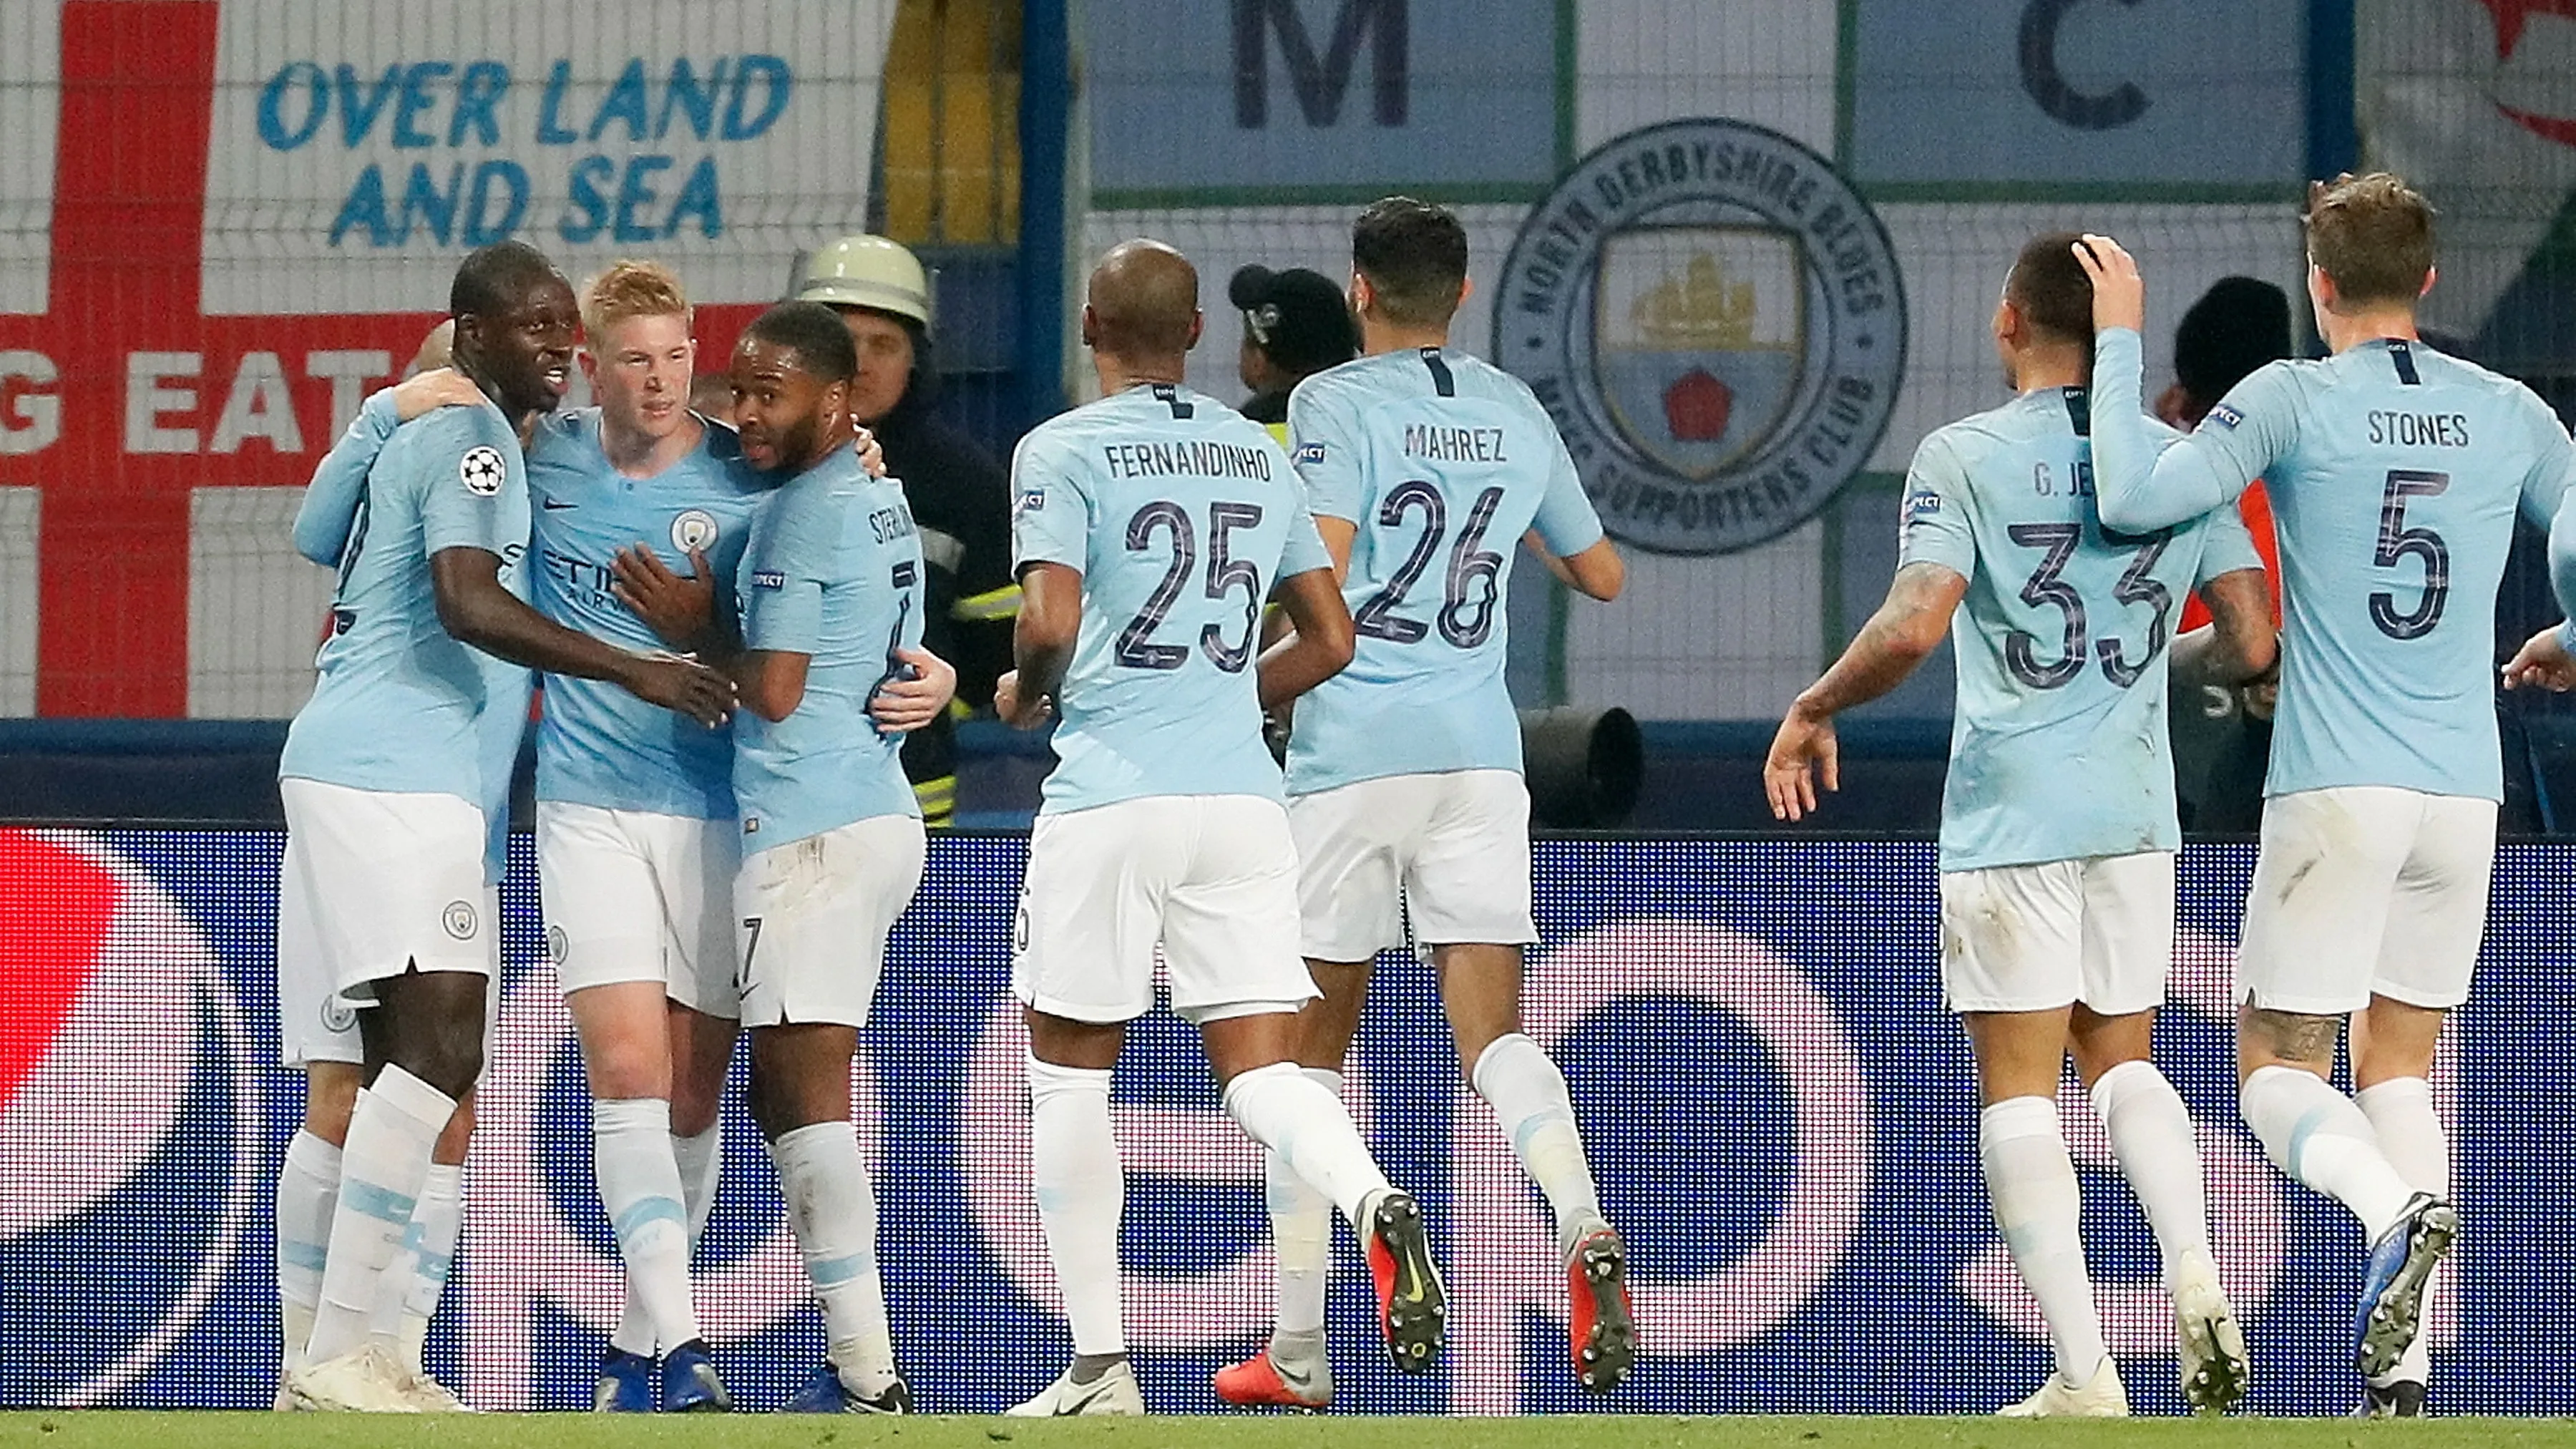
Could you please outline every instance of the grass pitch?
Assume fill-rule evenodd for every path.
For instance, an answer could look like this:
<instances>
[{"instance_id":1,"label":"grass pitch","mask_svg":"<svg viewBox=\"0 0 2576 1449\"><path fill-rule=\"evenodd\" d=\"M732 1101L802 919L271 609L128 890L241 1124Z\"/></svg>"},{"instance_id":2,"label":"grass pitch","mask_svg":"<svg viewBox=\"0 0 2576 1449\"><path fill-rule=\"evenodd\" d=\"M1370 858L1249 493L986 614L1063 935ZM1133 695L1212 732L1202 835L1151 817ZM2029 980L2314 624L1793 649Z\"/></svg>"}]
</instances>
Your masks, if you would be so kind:
<instances>
[{"instance_id":1,"label":"grass pitch","mask_svg":"<svg viewBox=\"0 0 2576 1449\"><path fill-rule=\"evenodd\" d=\"M276 1445L313 1449L652 1449L664 1446L822 1449L1196 1449L1701 1449L2020 1449L2035 1446L2307 1449L2406 1449L2419 1445L2517 1449L2576 1445L2576 1420L2439 1419L2407 1423L2357 1424L2339 1420L2163 1419L2116 1422L2013 1422L1962 1418L1573 1416L1508 1419L1445 1419L1378 1417L1156 1417L1140 1420L1013 1421L987 1417L922 1417L903 1420L755 1416L666 1419L558 1414L448 1416L413 1418L237 1412L151 1413L90 1411L0 1413L0 1449L208 1449Z\"/></svg>"}]
</instances>

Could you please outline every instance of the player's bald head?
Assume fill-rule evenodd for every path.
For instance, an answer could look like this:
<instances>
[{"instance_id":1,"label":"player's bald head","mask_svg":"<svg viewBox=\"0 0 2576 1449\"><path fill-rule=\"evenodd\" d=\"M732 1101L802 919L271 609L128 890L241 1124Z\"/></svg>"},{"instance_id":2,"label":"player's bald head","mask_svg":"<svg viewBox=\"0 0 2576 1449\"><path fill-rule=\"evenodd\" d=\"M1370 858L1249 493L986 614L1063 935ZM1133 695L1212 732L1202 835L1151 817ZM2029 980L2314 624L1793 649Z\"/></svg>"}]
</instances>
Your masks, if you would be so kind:
<instances>
[{"instance_id":1,"label":"player's bald head","mask_svg":"<svg viewBox=\"0 0 2576 1449\"><path fill-rule=\"evenodd\" d=\"M1111 248L1091 273L1087 290L1086 341L1097 351L1128 358L1154 358L1184 355L1196 344L1199 329L1198 278L1194 265L1174 247L1151 239L1133 239Z\"/></svg>"}]
</instances>

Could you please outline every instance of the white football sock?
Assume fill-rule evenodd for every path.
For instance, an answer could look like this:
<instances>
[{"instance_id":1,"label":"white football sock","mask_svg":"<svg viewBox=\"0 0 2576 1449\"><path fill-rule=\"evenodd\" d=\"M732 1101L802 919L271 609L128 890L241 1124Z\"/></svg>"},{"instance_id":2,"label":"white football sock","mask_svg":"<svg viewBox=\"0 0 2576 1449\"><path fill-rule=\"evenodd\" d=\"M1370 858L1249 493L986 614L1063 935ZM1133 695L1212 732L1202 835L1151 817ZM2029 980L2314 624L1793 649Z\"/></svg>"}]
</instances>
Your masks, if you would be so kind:
<instances>
[{"instance_id":1,"label":"white football sock","mask_svg":"<svg viewBox=\"0 0 2576 1449\"><path fill-rule=\"evenodd\" d=\"M1280 1334L1317 1333L1324 1327L1334 1203L1291 1168L1279 1152L1265 1152L1265 1189L1276 1254L1277 1294L1276 1327ZM1336 1070L1307 1067L1301 1071L1339 1101L1343 1076Z\"/></svg>"},{"instance_id":2,"label":"white football sock","mask_svg":"<svg viewBox=\"0 0 2576 1449\"><path fill-rule=\"evenodd\" d=\"M852 1123L820 1122L788 1132L770 1145L788 1215L824 1315L830 1357L845 1388L867 1398L882 1392L897 1376L878 1257L876 1204Z\"/></svg>"},{"instance_id":3,"label":"white football sock","mask_svg":"<svg viewBox=\"0 0 2576 1449\"><path fill-rule=\"evenodd\" d=\"M714 1205L721 1165L721 1123L695 1136L670 1136L673 1156L679 1174L688 1228L688 1246L692 1260ZM619 1324L611 1336L611 1345L623 1351L651 1356L656 1330L642 1298L631 1291L626 1297Z\"/></svg>"},{"instance_id":4,"label":"white football sock","mask_svg":"<svg viewBox=\"0 0 2576 1449\"><path fill-rule=\"evenodd\" d=\"M2400 1217L2412 1192L2380 1147L2369 1120L2352 1100L2315 1075L2299 1068L2271 1065L2256 1070L2240 1091L2240 1112L2276 1167L2295 1180L2346 1205L2361 1220L2367 1239L2374 1242Z\"/></svg>"},{"instance_id":5,"label":"white football sock","mask_svg":"<svg viewBox=\"0 0 2576 1449\"><path fill-rule=\"evenodd\" d=\"M1123 1171L1109 1113L1113 1072L1061 1066L1030 1058L1027 1065L1031 1110L1031 1152L1035 1199L1064 1302L1077 1355L1119 1354L1125 1351L1118 1239L1124 1192Z\"/></svg>"},{"instance_id":6,"label":"white football sock","mask_svg":"<svg viewBox=\"0 0 2576 1449\"><path fill-rule=\"evenodd\" d=\"M380 1318L377 1328L401 1359L417 1372L425 1372L423 1359L427 1332L448 1280L461 1227L462 1165L431 1163L405 1241L404 1272L399 1278L388 1272L388 1286L399 1287L403 1295L388 1327Z\"/></svg>"},{"instance_id":7,"label":"white football sock","mask_svg":"<svg viewBox=\"0 0 2576 1449\"><path fill-rule=\"evenodd\" d=\"M702 1237L716 1200L720 1179L722 1151L722 1126L720 1122L695 1136L673 1136L671 1140L675 1163L680 1173L692 1251Z\"/></svg>"},{"instance_id":8,"label":"white football sock","mask_svg":"<svg viewBox=\"0 0 2576 1449\"><path fill-rule=\"evenodd\" d=\"M327 1243L340 1183L342 1150L309 1131L298 1130L286 1149L277 1185L274 1210L277 1279L282 1331L282 1374L302 1366L319 1303Z\"/></svg>"},{"instance_id":9,"label":"white football sock","mask_svg":"<svg viewBox=\"0 0 2576 1449\"><path fill-rule=\"evenodd\" d=\"M2106 1128L2114 1156L2146 1215L2159 1246L2165 1285L2172 1287L2178 1266L2191 1257L2210 1258L2204 1178L2190 1112L2168 1079L2148 1060L2134 1060L2114 1066L2095 1083L2090 1097Z\"/></svg>"},{"instance_id":10,"label":"white football sock","mask_svg":"<svg viewBox=\"0 0 2576 1449\"><path fill-rule=\"evenodd\" d=\"M1601 1216L1598 1194L1575 1123L1569 1091L1561 1070L1531 1038L1517 1031L1496 1039L1479 1055L1471 1085L1489 1103L1522 1164L1548 1200L1556 1220L1560 1250L1571 1248L1570 1236L1584 1224Z\"/></svg>"},{"instance_id":11,"label":"white football sock","mask_svg":"<svg viewBox=\"0 0 2576 1449\"><path fill-rule=\"evenodd\" d=\"M1390 1183L1374 1161L1342 1102L1292 1063L1280 1062L1240 1073L1224 1086L1224 1108L1257 1142L1284 1158L1295 1172L1330 1198L1366 1241L1365 1206L1371 1195L1391 1189Z\"/></svg>"},{"instance_id":12,"label":"white football sock","mask_svg":"<svg viewBox=\"0 0 2576 1449\"><path fill-rule=\"evenodd\" d=\"M2431 1084L2422 1077L2391 1079L2357 1092L2355 1100L2372 1126L2382 1151L2412 1191L2448 1199L2450 1167L2447 1139L2435 1110ZM2425 1383L2429 1376L2432 1298L2446 1286L2447 1266L2437 1266L2426 1285L2422 1321L2428 1329L2420 1331L2395 1369L2371 1381L2380 1388L2399 1382Z\"/></svg>"},{"instance_id":13,"label":"white football sock","mask_svg":"<svg viewBox=\"0 0 2576 1449\"><path fill-rule=\"evenodd\" d=\"M701 1336L691 1296L688 1233L683 1180L673 1151L667 1100L648 1098L593 1101L594 1171L601 1201L614 1230L624 1268L628 1309L611 1344L619 1350L649 1356L690 1342ZM639 1307L645 1332L633 1334Z\"/></svg>"},{"instance_id":14,"label":"white football sock","mask_svg":"<svg viewBox=\"0 0 2576 1449\"><path fill-rule=\"evenodd\" d=\"M2019 1096L1985 1107L1980 1120L1980 1157L1997 1219L2018 1272L2040 1304L2055 1353L2059 1378L2070 1388L2087 1385L2108 1353L2080 1240L2080 1191L2054 1100Z\"/></svg>"},{"instance_id":15,"label":"white football sock","mask_svg":"<svg viewBox=\"0 0 2576 1449\"><path fill-rule=\"evenodd\" d=\"M385 1270L401 1250L437 1144L457 1102L398 1066L388 1066L358 1095L343 1150L342 1184L331 1226L319 1308L306 1359L320 1365L356 1349L365 1342Z\"/></svg>"}]
</instances>

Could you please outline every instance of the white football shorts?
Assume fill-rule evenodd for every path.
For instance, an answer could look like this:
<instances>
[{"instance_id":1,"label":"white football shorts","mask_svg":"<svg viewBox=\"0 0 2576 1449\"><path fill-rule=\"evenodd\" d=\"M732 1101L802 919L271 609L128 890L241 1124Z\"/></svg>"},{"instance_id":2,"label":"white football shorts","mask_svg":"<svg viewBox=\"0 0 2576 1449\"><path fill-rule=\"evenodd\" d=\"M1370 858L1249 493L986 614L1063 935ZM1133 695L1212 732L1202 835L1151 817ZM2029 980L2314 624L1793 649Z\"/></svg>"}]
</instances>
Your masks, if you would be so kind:
<instances>
[{"instance_id":1,"label":"white football shorts","mask_svg":"<svg viewBox=\"0 0 2576 1449\"><path fill-rule=\"evenodd\" d=\"M299 873L304 913L331 991L361 1006L373 1000L371 983L412 969L497 975L499 922L485 894L485 817L477 805L448 794L367 791L298 777L279 781L290 841L287 857Z\"/></svg>"},{"instance_id":2,"label":"white football shorts","mask_svg":"<svg viewBox=\"0 0 2576 1449\"><path fill-rule=\"evenodd\" d=\"M611 983L646 981L661 983L670 1001L709 1015L731 1019L738 1010L732 894L741 861L737 822L608 809L569 802L539 801L536 812L536 844L548 948L564 993Z\"/></svg>"},{"instance_id":3,"label":"white football shorts","mask_svg":"<svg viewBox=\"0 0 2576 1449\"><path fill-rule=\"evenodd\" d=\"M1939 875L1941 971L1946 1004L1955 1012L2052 1011L2079 1002L2101 1015L2126 1015L2155 1008L2165 998L2175 926L2173 853L2151 852L1943 872Z\"/></svg>"},{"instance_id":4,"label":"white football shorts","mask_svg":"<svg viewBox=\"0 0 2576 1449\"><path fill-rule=\"evenodd\" d=\"M733 894L738 934L740 1021L748 1028L801 1022L864 1026L882 975L890 929L913 898L925 869L926 839L921 819L906 814L866 818L814 836L753 852L742 859Z\"/></svg>"},{"instance_id":5,"label":"white football shorts","mask_svg":"<svg viewBox=\"0 0 2576 1449\"><path fill-rule=\"evenodd\" d=\"M1297 855L1283 807L1255 795L1145 797L1087 809L1038 815L1014 935L1012 988L1018 1001L1047 1014L1090 1023L1121 1023L1143 1015L1154 1005L1157 946L1167 971L1173 1011L1195 1024L1264 1012L1291 1012L1318 994L1297 947Z\"/></svg>"},{"instance_id":6,"label":"white football shorts","mask_svg":"<svg viewBox=\"0 0 2576 1449\"><path fill-rule=\"evenodd\" d=\"M1534 942L1527 789L1518 772L1488 769L1384 777L1292 797L1287 808L1300 862L1301 950L1311 960L1357 964L1404 943L1408 914L1415 941L1426 947L1453 944L1525 945Z\"/></svg>"},{"instance_id":7,"label":"white football shorts","mask_svg":"<svg viewBox=\"0 0 2576 1449\"><path fill-rule=\"evenodd\" d=\"M2497 803L2390 787L2330 787L2273 797L2264 805L2258 862L2247 904L2237 964L2238 999L2259 1008L2314 1015L2340 1015L2366 1007L2374 994L2424 1008L2452 1009L2466 1001L2486 917L2496 835Z\"/></svg>"},{"instance_id":8,"label":"white football shorts","mask_svg":"<svg viewBox=\"0 0 2576 1449\"><path fill-rule=\"evenodd\" d=\"M275 947L281 1066L298 1070L317 1063L361 1064L364 1058L354 1006L334 993L308 895L298 836L289 833L279 869Z\"/></svg>"}]
</instances>

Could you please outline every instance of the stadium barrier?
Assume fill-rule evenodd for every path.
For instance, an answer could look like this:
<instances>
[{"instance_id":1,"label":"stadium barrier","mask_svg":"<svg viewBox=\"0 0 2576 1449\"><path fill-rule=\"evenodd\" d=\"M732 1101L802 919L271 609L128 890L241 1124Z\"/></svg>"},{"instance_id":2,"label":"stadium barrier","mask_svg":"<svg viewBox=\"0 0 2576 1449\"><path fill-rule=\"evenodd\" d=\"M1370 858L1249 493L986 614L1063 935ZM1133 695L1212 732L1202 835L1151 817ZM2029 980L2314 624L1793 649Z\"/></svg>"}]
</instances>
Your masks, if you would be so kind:
<instances>
[{"instance_id":1,"label":"stadium barrier","mask_svg":"<svg viewBox=\"0 0 2576 1449\"><path fill-rule=\"evenodd\" d=\"M1977 1177L1968 1051L1936 996L1933 852L1922 840L1588 838L1542 841L1529 1028L1565 1062L1611 1211L1631 1235L1648 1356L1629 1388L1596 1405L1564 1367L1563 1289L1541 1205L1457 1071L1424 968L1390 956L1355 1053L1350 1091L1391 1174L1423 1194L1454 1297L1450 1357L1428 1380L1399 1379L1372 1340L1366 1272L1344 1237L1330 1307L1343 1407L1363 1411L1987 1411L2028 1391L2047 1366L2035 1309L2009 1268ZM253 1408L269 1401L276 1359L268 1193L301 1091L274 1063L274 832L0 830L0 918L14 955L0 1010L0 1341L44 1348L0 1358L0 1403ZM925 1409L993 1411L1042 1386L1068 1353L1027 1185L1020 1029L1006 990L1005 950L1026 845L1008 835L934 838L923 892L898 929L864 1060L892 1315L905 1368ZM2456 1023L2437 1097L2455 1133L2465 1232L2457 1288L2434 1318L2437 1405L2447 1412L2576 1412L2576 1241L2563 1231L2576 1078L2562 975L2576 931L2565 846L2505 847L2478 991ZM580 1407L619 1292L610 1234L594 1194L580 1066L541 946L528 841L519 839L504 899L507 992L468 1179L465 1245L431 1339L431 1366L485 1409ZM2246 1316L2261 1412L2335 1414L2353 1397L2346 1332L2361 1244L2339 1212L2275 1178L2233 1116L2227 967L2252 851L2224 843L2187 849L2180 873L2182 936L2159 1048L2200 1123L2223 1275ZM1258 1157L1220 1110L1192 1033L1162 1013L1139 1023L1117 1079L1119 1130L1128 1155L1128 1322L1156 1410L1214 1410L1208 1372L1260 1342L1270 1298ZM775 1405L823 1349L764 1155L739 1108L728 1111L724 1182L697 1279L720 1365L748 1405ZM2080 1096L2066 1095L2106 1325L2140 1411L2180 1410L2151 1239Z\"/></svg>"}]
</instances>

